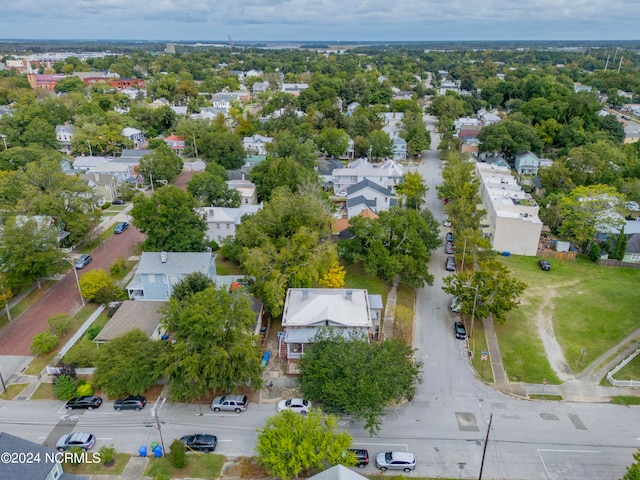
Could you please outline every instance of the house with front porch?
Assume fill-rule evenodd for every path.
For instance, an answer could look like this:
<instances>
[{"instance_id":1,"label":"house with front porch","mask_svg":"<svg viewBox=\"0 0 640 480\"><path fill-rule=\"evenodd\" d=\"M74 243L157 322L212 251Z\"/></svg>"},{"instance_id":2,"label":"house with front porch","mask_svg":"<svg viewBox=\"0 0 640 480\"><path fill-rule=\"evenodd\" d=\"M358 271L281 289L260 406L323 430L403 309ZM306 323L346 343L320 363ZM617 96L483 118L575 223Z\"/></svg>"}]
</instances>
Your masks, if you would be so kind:
<instances>
[{"instance_id":1,"label":"house with front porch","mask_svg":"<svg viewBox=\"0 0 640 480\"><path fill-rule=\"evenodd\" d=\"M397 206L397 200L393 198L390 190L368 179L365 179L360 182L352 186L347 189L347 218L352 218L358 215L363 211L368 209L377 214L383 211L388 211L390 207Z\"/></svg>"},{"instance_id":2,"label":"house with front porch","mask_svg":"<svg viewBox=\"0 0 640 480\"><path fill-rule=\"evenodd\" d=\"M534 176L537 175L540 164L540 159L533 152L529 151L521 151L515 155L515 168L516 172L520 175L530 175Z\"/></svg>"},{"instance_id":3,"label":"house with front porch","mask_svg":"<svg viewBox=\"0 0 640 480\"><path fill-rule=\"evenodd\" d=\"M56 138L62 150L67 153L70 153L71 149L71 144L72 138L75 132L75 128L72 124L66 123L62 125L57 125L55 129Z\"/></svg>"},{"instance_id":4,"label":"house with front porch","mask_svg":"<svg viewBox=\"0 0 640 480\"><path fill-rule=\"evenodd\" d=\"M258 155L266 155L267 152L266 147L268 144L273 142L273 138L265 136L258 134L254 134L252 137L243 137L243 146L244 150L247 154Z\"/></svg>"},{"instance_id":5,"label":"house with front porch","mask_svg":"<svg viewBox=\"0 0 640 480\"><path fill-rule=\"evenodd\" d=\"M285 330L278 335L279 343L279 357L293 360L301 358L319 329L327 327L337 330L347 338L352 332L360 332L371 338L375 338L376 331L379 326L380 313L382 309L382 303L379 295L375 296L369 295L367 289L293 288L287 290L282 319L282 326ZM372 312L372 303L377 307Z\"/></svg>"},{"instance_id":6,"label":"house with front porch","mask_svg":"<svg viewBox=\"0 0 640 480\"><path fill-rule=\"evenodd\" d=\"M133 142L135 148L139 148L146 143L146 139L145 135L141 130L131 127L124 127L121 133L124 137Z\"/></svg>"},{"instance_id":7,"label":"house with front porch","mask_svg":"<svg viewBox=\"0 0 640 480\"><path fill-rule=\"evenodd\" d=\"M246 215L253 215L263 208L262 204L253 205L249 204L242 204L239 208L225 207L203 207L196 209L206 223L206 227L205 236L208 241L222 242L227 237L235 237L236 230L237 226L241 224L242 218Z\"/></svg>"}]
</instances>

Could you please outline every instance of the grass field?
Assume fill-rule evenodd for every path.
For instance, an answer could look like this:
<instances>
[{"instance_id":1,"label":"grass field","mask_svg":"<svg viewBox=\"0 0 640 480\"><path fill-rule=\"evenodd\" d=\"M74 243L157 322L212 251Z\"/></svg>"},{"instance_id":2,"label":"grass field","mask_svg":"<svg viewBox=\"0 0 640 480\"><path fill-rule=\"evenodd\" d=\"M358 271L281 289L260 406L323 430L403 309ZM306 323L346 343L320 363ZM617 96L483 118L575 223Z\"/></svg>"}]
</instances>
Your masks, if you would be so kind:
<instances>
[{"instance_id":1,"label":"grass field","mask_svg":"<svg viewBox=\"0 0 640 480\"><path fill-rule=\"evenodd\" d=\"M168 458L151 458L147 469L144 475L153 478L162 473L172 478L190 478L213 479L219 478L221 473L224 462L224 456L216 454L187 454L187 466L182 469L176 469L171 466Z\"/></svg>"},{"instance_id":2,"label":"grass field","mask_svg":"<svg viewBox=\"0 0 640 480\"><path fill-rule=\"evenodd\" d=\"M508 314L504 325L496 325L504 366L511 380L538 383L545 379L551 384L560 382L549 365L538 331L537 322L544 316L551 317L555 335L569 365L576 373L582 370L640 326L637 320L637 287L640 281L640 269L600 267L589 261L580 257L575 261L551 260L551 271L545 272L540 270L534 257L511 256L498 258L511 270L513 276L527 282L528 286L522 297L521 306ZM584 347L586 351L580 366L581 351Z\"/></svg>"},{"instance_id":3,"label":"grass field","mask_svg":"<svg viewBox=\"0 0 640 480\"><path fill-rule=\"evenodd\" d=\"M114 464L111 466L106 466L101 462L83 462L77 465L66 463L63 464L63 471L68 474L85 475L99 474L114 475L120 475L132 455L124 453L116 453ZM88 452L91 453L98 453L97 452Z\"/></svg>"}]
</instances>

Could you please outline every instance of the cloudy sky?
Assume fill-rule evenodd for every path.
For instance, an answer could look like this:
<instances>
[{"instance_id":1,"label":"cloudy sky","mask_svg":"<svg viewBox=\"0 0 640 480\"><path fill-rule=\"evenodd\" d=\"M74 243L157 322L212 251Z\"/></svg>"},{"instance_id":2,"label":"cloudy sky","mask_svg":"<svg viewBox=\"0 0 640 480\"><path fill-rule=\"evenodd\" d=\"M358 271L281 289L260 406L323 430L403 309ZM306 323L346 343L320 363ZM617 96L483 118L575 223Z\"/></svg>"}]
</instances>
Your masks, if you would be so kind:
<instances>
[{"instance_id":1,"label":"cloudy sky","mask_svg":"<svg viewBox=\"0 0 640 480\"><path fill-rule=\"evenodd\" d=\"M184 40L209 41L226 40L228 34L236 41L375 41L492 40L628 40L640 38L640 3L636 0L296 0L64 0L58 3L47 0L5 0L0 8L0 39L126 39L179 41Z\"/></svg>"}]
</instances>

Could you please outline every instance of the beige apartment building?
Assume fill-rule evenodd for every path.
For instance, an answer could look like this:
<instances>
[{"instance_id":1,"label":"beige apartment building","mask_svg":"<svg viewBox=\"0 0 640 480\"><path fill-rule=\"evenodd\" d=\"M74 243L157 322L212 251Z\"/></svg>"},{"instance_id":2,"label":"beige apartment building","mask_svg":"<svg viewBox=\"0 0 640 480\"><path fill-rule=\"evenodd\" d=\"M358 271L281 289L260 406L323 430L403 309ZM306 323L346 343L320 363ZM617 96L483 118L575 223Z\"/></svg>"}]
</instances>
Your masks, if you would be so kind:
<instances>
[{"instance_id":1,"label":"beige apartment building","mask_svg":"<svg viewBox=\"0 0 640 480\"><path fill-rule=\"evenodd\" d=\"M486 212L485 220L481 222L484 236L490 238L492 248L499 252L508 252L512 254L533 256L537 254L542 225L539 215L539 207L536 201L518 185L509 167L476 162L476 173L481 182L479 190Z\"/></svg>"}]
</instances>

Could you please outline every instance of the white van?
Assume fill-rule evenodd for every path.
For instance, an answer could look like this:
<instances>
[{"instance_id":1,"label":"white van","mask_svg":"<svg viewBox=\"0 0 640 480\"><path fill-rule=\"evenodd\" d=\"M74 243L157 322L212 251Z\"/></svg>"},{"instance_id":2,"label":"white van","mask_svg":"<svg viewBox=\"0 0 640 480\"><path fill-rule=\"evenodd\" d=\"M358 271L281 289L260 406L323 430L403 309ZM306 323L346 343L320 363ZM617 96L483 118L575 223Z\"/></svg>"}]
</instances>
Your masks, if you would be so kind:
<instances>
[{"instance_id":1,"label":"white van","mask_svg":"<svg viewBox=\"0 0 640 480\"><path fill-rule=\"evenodd\" d=\"M457 297L453 297L450 307L451 311L456 314L460 313L461 309L461 305L462 306Z\"/></svg>"}]
</instances>

